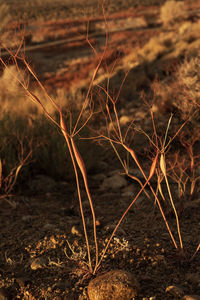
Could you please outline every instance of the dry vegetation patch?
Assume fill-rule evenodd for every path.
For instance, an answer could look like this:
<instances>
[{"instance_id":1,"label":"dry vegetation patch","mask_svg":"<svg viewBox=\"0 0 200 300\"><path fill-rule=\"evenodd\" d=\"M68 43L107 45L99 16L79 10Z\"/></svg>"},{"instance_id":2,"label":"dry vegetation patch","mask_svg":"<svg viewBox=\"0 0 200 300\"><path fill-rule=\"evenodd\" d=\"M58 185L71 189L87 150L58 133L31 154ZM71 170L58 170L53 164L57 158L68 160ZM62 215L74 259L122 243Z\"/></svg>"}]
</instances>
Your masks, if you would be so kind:
<instances>
[{"instance_id":1,"label":"dry vegetation patch","mask_svg":"<svg viewBox=\"0 0 200 300\"><path fill-rule=\"evenodd\" d=\"M165 2L165 3L161 8L160 17L163 24L165 26L173 25L175 22L179 21L179 22L183 20L183 19L187 17L187 14L184 1L182 1L178 2L173 0L169 0Z\"/></svg>"}]
</instances>

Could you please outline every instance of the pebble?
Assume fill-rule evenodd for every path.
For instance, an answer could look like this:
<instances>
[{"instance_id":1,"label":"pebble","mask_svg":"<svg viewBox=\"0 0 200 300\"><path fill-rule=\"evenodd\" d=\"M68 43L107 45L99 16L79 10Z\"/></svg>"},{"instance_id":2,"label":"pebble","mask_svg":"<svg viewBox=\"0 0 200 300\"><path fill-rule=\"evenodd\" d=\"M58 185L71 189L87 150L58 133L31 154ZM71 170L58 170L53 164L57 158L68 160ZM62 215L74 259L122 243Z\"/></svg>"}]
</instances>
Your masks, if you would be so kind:
<instances>
[{"instance_id":1,"label":"pebble","mask_svg":"<svg viewBox=\"0 0 200 300\"><path fill-rule=\"evenodd\" d=\"M47 231L51 231L50 230L52 231L55 227L54 225L49 223L45 223L43 227L43 230Z\"/></svg>"},{"instance_id":2,"label":"pebble","mask_svg":"<svg viewBox=\"0 0 200 300\"><path fill-rule=\"evenodd\" d=\"M118 174L116 174L110 177L106 178L105 178L102 184L101 188L104 189L110 188L111 189L119 189L124 187L128 184L126 179L122 176Z\"/></svg>"},{"instance_id":3,"label":"pebble","mask_svg":"<svg viewBox=\"0 0 200 300\"><path fill-rule=\"evenodd\" d=\"M124 188L123 187L122 193L122 197L134 197L132 196L136 193L136 189L134 184L130 184L132 185L129 185Z\"/></svg>"},{"instance_id":4,"label":"pebble","mask_svg":"<svg viewBox=\"0 0 200 300\"><path fill-rule=\"evenodd\" d=\"M132 116L122 115L124 116L121 116L119 120L120 124L120 125L124 126L130 123L131 123L132 119Z\"/></svg>"},{"instance_id":5,"label":"pebble","mask_svg":"<svg viewBox=\"0 0 200 300\"><path fill-rule=\"evenodd\" d=\"M92 176L92 178L93 180L102 182L106 177L106 175L102 173L98 173L100 174L96 174Z\"/></svg>"},{"instance_id":6,"label":"pebble","mask_svg":"<svg viewBox=\"0 0 200 300\"><path fill-rule=\"evenodd\" d=\"M46 258L44 257L39 257L34 259L33 259L30 266L32 270L35 270L43 268L47 266L48 264L48 262Z\"/></svg>"},{"instance_id":7,"label":"pebble","mask_svg":"<svg viewBox=\"0 0 200 300\"><path fill-rule=\"evenodd\" d=\"M90 300L125 300L134 298L138 295L139 289L139 284L135 276L132 274L126 271L122 270L113 270L111 271L106 273L102 275L97 276L96 278L91 280L88 286L88 295Z\"/></svg>"},{"instance_id":8,"label":"pebble","mask_svg":"<svg viewBox=\"0 0 200 300\"><path fill-rule=\"evenodd\" d=\"M170 285L172 286L168 286L165 291L167 293L171 295L171 296L178 297L182 297L184 294L183 289L181 287L174 285Z\"/></svg>"},{"instance_id":9,"label":"pebble","mask_svg":"<svg viewBox=\"0 0 200 300\"><path fill-rule=\"evenodd\" d=\"M27 223L31 222L31 221L33 217L30 215L25 215L23 216L22 217L22 221L27 222Z\"/></svg>"},{"instance_id":10,"label":"pebble","mask_svg":"<svg viewBox=\"0 0 200 300\"><path fill-rule=\"evenodd\" d=\"M180 300L200 300L200 296L198 295L184 295L184 297Z\"/></svg>"},{"instance_id":11,"label":"pebble","mask_svg":"<svg viewBox=\"0 0 200 300\"><path fill-rule=\"evenodd\" d=\"M77 227L76 226L72 226L71 231L72 234L75 235L79 236L80 238L82 236Z\"/></svg>"}]
</instances>

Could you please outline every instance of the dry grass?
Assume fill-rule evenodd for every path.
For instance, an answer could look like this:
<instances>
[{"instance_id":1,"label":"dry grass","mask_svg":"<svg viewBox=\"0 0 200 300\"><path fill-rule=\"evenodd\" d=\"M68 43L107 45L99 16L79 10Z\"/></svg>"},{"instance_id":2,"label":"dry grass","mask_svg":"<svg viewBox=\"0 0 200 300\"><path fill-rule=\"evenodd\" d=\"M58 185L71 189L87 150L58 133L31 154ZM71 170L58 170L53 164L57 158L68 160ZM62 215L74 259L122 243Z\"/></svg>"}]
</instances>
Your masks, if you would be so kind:
<instances>
[{"instance_id":1,"label":"dry grass","mask_svg":"<svg viewBox=\"0 0 200 300\"><path fill-rule=\"evenodd\" d=\"M187 58L178 66L177 69L170 78L161 82L155 82L153 88L156 94L157 100L153 110L163 111L162 112L169 110L173 111L173 108L176 108L181 116L182 120L190 119L190 121L197 125L199 119L200 111L200 103L199 99L200 93L200 80L199 65L200 61L199 57L193 57Z\"/></svg>"},{"instance_id":2,"label":"dry grass","mask_svg":"<svg viewBox=\"0 0 200 300\"><path fill-rule=\"evenodd\" d=\"M181 20L185 17L186 14L185 9L185 4L182 0L182 2L178 2L173 0L169 0L165 2L165 4L161 7L160 16L161 20L165 26L172 25L176 22L180 21Z\"/></svg>"},{"instance_id":3,"label":"dry grass","mask_svg":"<svg viewBox=\"0 0 200 300\"><path fill-rule=\"evenodd\" d=\"M3 2L5 1L0 0L0 21L1 19L0 28L0 42L1 42L5 41L7 36L6 29L8 24L11 20L12 18L10 13L9 6L5 3Z\"/></svg>"},{"instance_id":4,"label":"dry grass","mask_svg":"<svg viewBox=\"0 0 200 300\"><path fill-rule=\"evenodd\" d=\"M186 58L182 65L179 67L175 75L177 79L179 87L182 92L178 95L177 96L175 102L174 100L174 104L178 109L181 113L184 120L185 119L189 116L195 114L194 119L199 119L200 113L200 68L199 70L200 62L200 58L198 57L193 57L191 58Z\"/></svg>"},{"instance_id":5,"label":"dry grass","mask_svg":"<svg viewBox=\"0 0 200 300\"><path fill-rule=\"evenodd\" d=\"M61 135L59 135L57 129L51 126L44 117L44 111L40 106L36 106L27 96L19 82L28 83L29 79L25 71L13 65L4 69L2 76L0 78L0 100L1 104L0 123L0 129L1 143L0 147L1 153L0 157L2 170L1 177L1 195L6 194L16 187L20 187L21 182L26 182L37 174L45 174L57 180L62 180L66 179L66 165L68 170L71 168L66 157L66 148ZM56 103L66 112L70 110L73 115L72 122L73 123L78 114L79 109L84 98L84 94L79 91L72 93L66 92L63 88L54 92L54 98ZM38 98L42 98L45 110L56 120L58 120L58 115L57 111L52 103L46 99L39 88L35 88L31 90ZM96 146L94 150L88 145L83 145L83 143L79 143L83 153L90 153L98 151ZM14 181L16 169L21 166L18 180ZM88 164L92 168L94 162L92 159ZM31 154L24 163L25 158L31 151ZM88 135L87 130L85 130L85 134Z\"/></svg>"},{"instance_id":6,"label":"dry grass","mask_svg":"<svg viewBox=\"0 0 200 300\"><path fill-rule=\"evenodd\" d=\"M165 158L168 154L169 146L183 129L188 120L185 123L181 121L180 127L174 129L172 136L168 142L168 131L171 120L169 120L164 138L157 133L155 121L152 110L150 109L152 124L153 138L141 129L145 136L149 139L152 150L150 154L152 159L147 173L145 168L138 158L134 149L134 140L131 147L127 142L129 134L133 135L133 127L134 119L130 121L130 125L123 130L119 118L117 105L119 101L121 91L125 82L125 76L115 97L111 97L109 89L109 80L107 83L107 89L100 85L96 86L105 95L99 100L100 110L105 118L105 123L106 133L99 133L95 136L110 143L121 163L124 173L133 179L129 169L129 162L118 152L118 147L121 147L126 157L130 157L141 173L144 178L144 183L142 183L139 191L131 201L119 220L101 254L99 254L98 245L98 239L96 229L96 220L92 197L90 193L84 156L80 154L77 144L77 138L82 130L85 129L90 119L95 117L94 108L96 104L93 95L93 86L98 71L101 65L105 55L104 51L101 57L98 57L98 64L93 73L88 91L78 107L78 112L74 112L72 105L65 103L66 95L62 90L57 92L57 98L49 95L40 81L27 62L24 57L18 57L18 59L25 69L38 85L38 90L32 91L27 83L25 72L20 71L16 57L10 52L16 67L8 67L2 59L1 61L5 69L1 82L3 91L7 89L7 96L2 94L2 99L6 102L4 113L10 104L10 110L19 111L20 103L18 108L12 101L9 105L10 98L24 100L25 96L19 96L22 89L33 103L37 105L36 115L41 117L41 113L55 125L57 130L62 134L65 140L70 156L76 181L76 185L87 251L87 263L89 272L95 274L99 268L114 235L123 220L142 192L145 192L145 189L148 185L159 208L171 239L175 248L183 252L184 248L182 241L178 215L171 193L168 180L169 175ZM179 67L174 75L176 80L172 82L166 96L164 92L165 85L163 83L161 96L168 98L175 96L172 105L176 106L181 113L183 118L189 115L194 117L194 111L199 108L199 90L200 92L198 66L199 62L198 58L193 59L186 61ZM155 173L160 174L162 171L167 187L171 203L175 214L180 245L179 247L173 234L157 192L150 182ZM83 180L84 188L91 211L93 231L93 236L92 241L95 247L95 257L92 257L91 246L91 241L89 236L83 207L80 183L81 179ZM151 50L155 44L159 44L156 38L151 40L144 56L149 55L149 60L154 61L168 46L168 42L158 47L151 58ZM49 174L50 171L49 162L55 161L58 168L58 160L62 165L65 160L61 153L56 151L51 144L49 152L55 156L46 162L46 169ZM27 103L27 110L23 109L21 113L23 118L27 112L27 118L31 116L31 109ZM33 128L39 128L35 118L28 128L25 136L30 138L31 126L35 123L37 127ZM40 139L44 144L45 126L42 133L38 131ZM180 19L180 16L177 11L172 21ZM58 141L54 136L52 140L54 144ZM13 78L12 85L9 87L10 78ZM112 133L109 129L109 123L112 124ZM183 92L178 94L177 86ZM168 25L172 20L164 20ZM8 120L9 128L13 124ZM106 39L105 51L108 44ZM137 182L141 182L139 178L136 178ZM159 187L162 180L158 180ZM191 155L190 160L193 158L193 152ZM95 55L97 51L93 48ZM157 92L159 89L159 85L157 85ZM158 165L159 157L161 163ZM61 136L56 132L59 138Z\"/></svg>"}]
</instances>

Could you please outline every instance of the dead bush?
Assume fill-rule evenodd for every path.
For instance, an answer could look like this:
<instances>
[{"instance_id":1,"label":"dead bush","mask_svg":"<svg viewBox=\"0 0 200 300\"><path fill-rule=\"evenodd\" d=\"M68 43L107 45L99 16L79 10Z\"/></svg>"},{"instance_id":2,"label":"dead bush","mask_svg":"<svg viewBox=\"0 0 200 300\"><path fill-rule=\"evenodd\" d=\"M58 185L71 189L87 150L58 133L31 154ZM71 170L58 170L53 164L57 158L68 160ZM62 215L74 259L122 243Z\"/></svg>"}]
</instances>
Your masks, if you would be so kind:
<instances>
[{"instance_id":1,"label":"dead bush","mask_svg":"<svg viewBox=\"0 0 200 300\"><path fill-rule=\"evenodd\" d=\"M180 92L181 91L176 98L174 105L178 108L181 113L183 118L186 119L190 114L194 114L196 111L196 116L194 116L194 119L199 118L200 108L200 57L194 57L190 58L186 58L184 62L180 66L177 70L175 77L176 76L177 79Z\"/></svg>"},{"instance_id":2,"label":"dead bush","mask_svg":"<svg viewBox=\"0 0 200 300\"><path fill-rule=\"evenodd\" d=\"M185 6L184 2L177 2L173 0L168 0L170 1L165 2L165 4L161 7L160 16L162 22L164 26L172 25L176 22L182 20L185 16L186 15Z\"/></svg>"},{"instance_id":3,"label":"dead bush","mask_svg":"<svg viewBox=\"0 0 200 300\"><path fill-rule=\"evenodd\" d=\"M6 37L7 37L6 34L6 28L8 24L11 20L11 16L10 14L8 5L5 3L3 2L5 1L0 0L0 21L1 19L0 26L0 41L5 41Z\"/></svg>"},{"instance_id":4,"label":"dead bush","mask_svg":"<svg viewBox=\"0 0 200 300\"><path fill-rule=\"evenodd\" d=\"M170 80L166 80L161 82L155 82L153 85L153 89L156 95L156 102L154 106L154 111L164 112L169 111L173 111L175 107L179 112L182 119L185 120L189 117L192 117L190 121L194 122L198 121L200 118L200 57L192 57L190 58L186 58L183 62L177 69L174 73Z\"/></svg>"}]
</instances>

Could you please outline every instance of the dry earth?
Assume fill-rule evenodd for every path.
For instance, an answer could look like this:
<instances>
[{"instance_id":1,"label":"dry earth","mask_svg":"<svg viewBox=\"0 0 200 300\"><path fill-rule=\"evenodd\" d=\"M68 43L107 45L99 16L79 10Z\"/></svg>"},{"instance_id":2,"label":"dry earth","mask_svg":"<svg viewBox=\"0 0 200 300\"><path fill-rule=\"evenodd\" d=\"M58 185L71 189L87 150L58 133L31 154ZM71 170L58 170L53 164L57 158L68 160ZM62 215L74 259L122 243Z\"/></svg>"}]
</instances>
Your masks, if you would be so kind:
<instances>
[{"instance_id":1,"label":"dry earth","mask_svg":"<svg viewBox=\"0 0 200 300\"><path fill-rule=\"evenodd\" d=\"M92 277L86 269L87 255L74 179L69 174L66 182L56 182L52 179L42 175L21 188L21 192L12 198L1 200L0 217L0 299L87 299L87 284ZM175 250L159 210L152 197L150 201L143 193L130 211L117 232L106 255L98 274L115 269L124 269L134 274L139 281L141 289L137 299L179 299L186 294L200 294L200 276L199 251L192 261L190 260L199 243L200 213L199 186L191 199L188 194L182 203L178 203L177 186L172 182L172 190L177 202L185 251L184 256ZM200 5L199 1L189 2L191 10L189 17L176 27L169 29L163 28L159 18L159 6L139 7L107 14L107 20L109 36L107 50L95 83L103 83L106 77L105 69L117 64L110 83L118 88L125 72L129 70L129 77L122 93L123 104L121 105L120 116L126 115L131 107L136 116L136 122L145 127L145 132L151 132L151 123L147 118L147 111L139 100L138 95L142 88L148 90L148 85L157 75L161 80L165 78L170 66L182 59L185 54L200 50L200 36L197 29L192 31L192 26L198 22ZM78 88L86 89L91 79L92 73L98 61L85 38L87 18L43 22L36 21L27 25L26 54L39 77L50 92L60 88L72 91ZM139 189L138 183L123 177L124 181L114 188L112 182L116 182L116 177L120 171L120 165L112 152L106 148L98 152L98 161L89 169L89 181L97 217L97 231L99 247L102 250L115 225ZM99 55L104 52L105 38L105 21L103 17L92 19L89 34L89 39ZM91 217L88 202L83 200L90 241L92 245L92 257L95 257L93 241ZM137 140L136 151L144 166L149 162L140 147L148 142L139 136ZM167 206L167 218L178 242L173 211ZM191 39L182 32L182 40L179 28L187 22ZM168 115L163 115L158 121L158 129L167 124ZM148 51L150 37L157 38L153 47ZM171 294L165 290L171 285L176 286ZM174 121L178 125L179 119L176 115ZM20 37L16 31L16 41ZM166 41L170 36L170 46ZM4 58L8 55L2 52ZM134 165L133 172L137 172Z\"/></svg>"}]
</instances>

